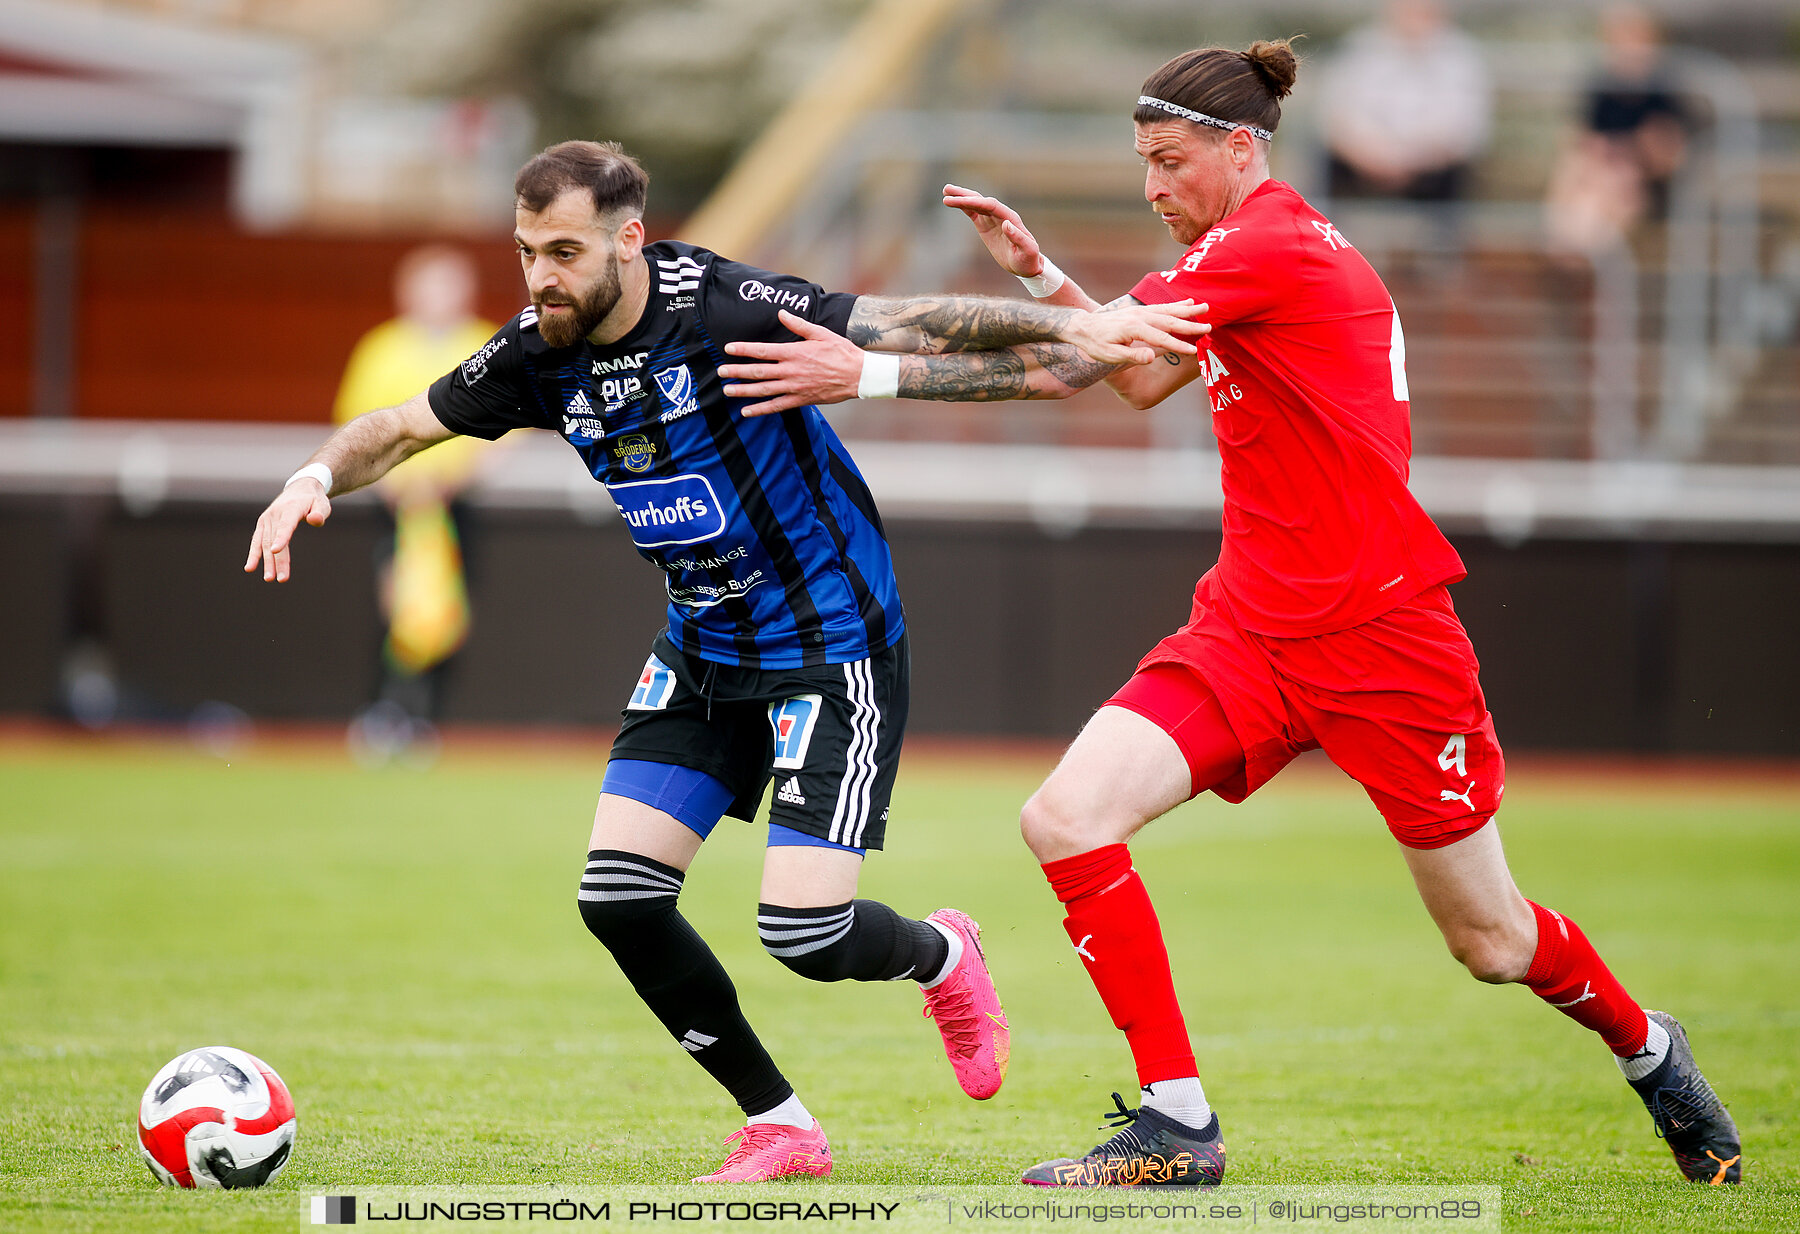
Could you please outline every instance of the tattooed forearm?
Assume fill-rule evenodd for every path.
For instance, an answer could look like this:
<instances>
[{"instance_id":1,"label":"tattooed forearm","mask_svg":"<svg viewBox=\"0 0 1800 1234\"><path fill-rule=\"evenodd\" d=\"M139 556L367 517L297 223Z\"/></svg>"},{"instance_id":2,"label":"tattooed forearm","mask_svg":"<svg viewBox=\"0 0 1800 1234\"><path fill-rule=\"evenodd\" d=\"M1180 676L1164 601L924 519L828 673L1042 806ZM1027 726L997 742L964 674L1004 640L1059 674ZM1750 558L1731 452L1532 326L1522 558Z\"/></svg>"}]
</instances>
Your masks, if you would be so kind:
<instances>
[{"instance_id":1,"label":"tattooed forearm","mask_svg":"<svg viewBox=\"0 0 1800 1234\"><path fill-rule=\"evenodd\" d=\"M1061 339L1064 325L1080 310L1012 300L954 296L899 299L865 296L858 298L848 322L848 338L866 349L932 354L989 349Z\"/></svg>"},{"instance_id":2,"label":"tattooed forearm","mask_svg":"<svg viewBox=\"0 0 1800 1234\"><path fill-rule=\"evenodd\" d=\"M1024 358L1013 350L967 352L955 355L902 356L897 394L904 398L952 401L998 401L1025 397L1027 366Z\"/></svg>"},{"instance_id":3,"label":"tattooed forearm","mask_svg":"<svg viewBox=\"0 0 1800 1234\"><path fill-rule=\"evenodd\" d=\"M1028 349L1041 369L1071 392L1086 388L1100 382L1117 370L1120 366L1094 361L1072 344L1040 344L1031 344Z\"/></svg>"},{"instance_id":4,"label":"tattooed forearm","mask_svg":"<svg viewBox=\"0 0 1800 1234\"><path fill-rule=\"evenodd\" d=\"M1116 366L1094 362L1073 345L1038 343L1008 349L959 352L955 354L901 356L898 392L899 397L947 401L989 401L1060 398L1101 381L1115 370Z\"/></svg>"}]
</instances>

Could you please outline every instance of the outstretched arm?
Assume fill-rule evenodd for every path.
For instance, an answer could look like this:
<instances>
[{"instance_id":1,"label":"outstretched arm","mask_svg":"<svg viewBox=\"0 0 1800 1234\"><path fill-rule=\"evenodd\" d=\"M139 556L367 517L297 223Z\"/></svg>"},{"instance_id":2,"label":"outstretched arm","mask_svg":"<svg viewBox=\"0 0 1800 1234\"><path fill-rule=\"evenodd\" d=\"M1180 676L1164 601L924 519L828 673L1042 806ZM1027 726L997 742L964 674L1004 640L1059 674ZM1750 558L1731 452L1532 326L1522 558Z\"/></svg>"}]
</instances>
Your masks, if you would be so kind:
<instances>
[{"instance_id":1,"label":"outstretched arm","mask_svg":"<svg viewBox=\"0 0 1800 1234\"><path fill-rule=\"evenodd\" d=\"M1101 313L1136 309L1141 303L1129 295L1101 306L1073 280L1054 268L1016 211L998 199L952 184L944 185L943 205L963 212L998 265L1021 279L1052 278L1058 285L1038 302L1046 306L1064 306ZM1176 354L1164 350L1157 363L1118 367L1105 378L1121 399L1140 410L1154 405L1199 375L1199 367L1191 350Z\"/></svg>"},{"instance_id":2,"label":"outstretched arm","mask_svg":"<svg viewBox=\"0 0 1800 1234\"><path fill-rule=\"evenodd\" d=\"M1200 374L1198 358L1163 352L1154 363L1114 365L1091 360L1069 344L1026 344L996 351L901 357L896 397L948 401L991 401L1065 398L1103 379L1124 402L1141 411L1155 405Z\"/></svg>"},{"instance_id":3,"label":"outstretched arm","mask_svg":"<svg viewBox=\"0 0 1800 1234\"><path fill-rule=\"evenodd\" d=\"M757 363L720 365L726 397L762 400L742 409L747 416L763 415L812 404L826 404L885 394L904 398L955 401L1064 398L1103 379L1128 403L1140 409L1153 405L1200 374L1196 356L1165 353L1153 362L1118 365L1094 359L1082 349L1068 343L1029 343L1001 349L901 356L886 361L899 367L892 384L880 393L864 390L865 368L873 359L848 339L782 310L782 323L802 338L796 343L730 343L726 351ZM1090 316L1107 319L1124 310L1116 309Z\"/></svg>"},{"instance_id":4,"label":"outstretched arm","mask_svg":"<svg viewBox=\"0 0 1800 1234\"><path fill-rule=\"evenodd\" d=\"M329 493L321 481L311 476L294 479L259 517L244 569L248 574L262 564L264 581L287 581L291 574L291 540L301 520L318 527L331 515L330 495L353 491L374 482L406 458L453 435L430 409L427 396L423 391L399 406L378 410L356 418L337 430L306 463L326 466L333 477Z\"/></svg>"},{"instance_id":5,"label":"outstretched arm","mask_svg":"<svg viewBox=\"0 0 1800 1234\"><path fill-rule=\"evenodd\" d=\"M952 184L945 184L943 191L943 205L963 212L998 265L1009 273L1022 279L1058 279L1056 288L1041 296L1034 294L1039 303L1094 311L1102 307L1071 278L1053 266L1016 211L998 199Z\"/></svg>"},{"instance_id":6,"label":"outstretched arm","mask_svg":"<svg viewBox=\"0 0 1800 1234\"><path fill-rule=\"evenodd\" d=\"M957 401L1063 398L1106 377L1118 366L1093 359L1069 343L1033 342L1005 348L922 355L902 355L887 362L898 364L897 397ZM727 346L731 353L762 362L719 366L720 376L732 383L723 389L727 397L763 400L742 409L746 416L764 415L810 404L834 403L857 397L868 355L847 338L783 311L781 322L802 337L798 344L736 343Z\"/></svg>"},{"instance_id":7,"label":"outstretched arm","mask_svg":"<svg viewBox=\"0 0 1800 1234\"><path fill-rule=\"evenodd\" d=\"M1061 343L1028 343L1005 349L944 355L901 356L897 397L940 401L993 401L1067 398L1116 372L1122 366L1094 361L1073 345Z\"/></svg>"},{"instance_id":8,"label":"outstretched arm","mask_svg":"<svg viewBox=\"0 0 1800 1234\"><path fill-rule=\"evenodd\" d=\"M859 296L846 327L850 342L866 350L922 354L988 350L1030 343L1071 343L1096 360L1112 364L1149 362L1157 351L1193 355L1196 346L1186 337L1205 333L1208 327L1194 319L1204 308L1188 302L1139 307L1130 313L1103 317L1080 309L1014 300L963 296L893 297Z\"/></svg>"}]
</instances>

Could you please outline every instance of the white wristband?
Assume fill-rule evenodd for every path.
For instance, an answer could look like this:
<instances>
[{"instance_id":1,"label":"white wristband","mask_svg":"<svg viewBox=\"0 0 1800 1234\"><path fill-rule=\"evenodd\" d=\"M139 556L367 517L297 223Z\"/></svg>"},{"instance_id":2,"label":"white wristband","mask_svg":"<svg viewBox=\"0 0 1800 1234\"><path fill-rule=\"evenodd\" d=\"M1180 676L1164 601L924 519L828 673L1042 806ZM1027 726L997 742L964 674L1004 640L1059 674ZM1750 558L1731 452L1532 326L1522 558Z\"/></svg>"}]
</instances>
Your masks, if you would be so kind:
<instances>
[{"instance_id":1,"label":"white wristband","mask_svg":"<svg viewBox=\"0 0 1800 1234\"><path fill-rule=\"evenodd\" d=\"M1054 294L1065 282L1065 275L1046 255L1042 260L1042 268L1039 275L1031 277L1017 276L1028 292L1036 299L1046 298Z\"/></svg>"},{"instance_id":2,"label":"white wristband","mask_svg":"<svg viewBox=\"0 0 1800 1234\"><path fill-rule=\"evenodd\" d=\"M864 399L892 398L897 397L900 372L900 358L898 354L866 352L857 391L857 397Z\"/></svg>"},{"instance_id":3,"label":"white wristband","mask_svg":"<svg viewBox=\"0 0 1800 1234\"><path fill-rule=\"evenodd\" d=\"M322 463L312 463L303 467L288 478L283 487L284 489L299 480L309 478L317 480L329 496L333 482L333 476L329 467Z\"/></svg>"}]
</instances>

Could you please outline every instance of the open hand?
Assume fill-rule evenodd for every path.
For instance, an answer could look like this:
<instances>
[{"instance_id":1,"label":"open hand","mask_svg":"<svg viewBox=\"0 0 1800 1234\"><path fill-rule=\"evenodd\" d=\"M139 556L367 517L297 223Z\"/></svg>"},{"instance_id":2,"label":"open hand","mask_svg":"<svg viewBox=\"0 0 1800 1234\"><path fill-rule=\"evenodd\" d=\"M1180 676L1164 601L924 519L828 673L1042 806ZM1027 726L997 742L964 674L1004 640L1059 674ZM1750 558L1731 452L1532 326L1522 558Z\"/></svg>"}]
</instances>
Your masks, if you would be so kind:
<instances>
[{"instance_id":1,"label":"open hand","mask_svg":"<svg viewBox=\"0 0 1800 1234\"><path fill-rule=\"evenodd\" d=\"M1063 331L1064 341L1074 344L1096 361L1117 364L1145 364L1153 360L1160 351L1192 356L1198 348L1183 335L1197 337L1211 332L1211 325L1196 319L1207 311L1208 305L1185 301L1152 305L1134 305L1095 312L1080 312Z\"/></svg>"},{"instance_id":2,"label":"open hand","mask_svg":"<svg viewBox=\"0 0 1800 1234\"><path fill-rule=\"evenodd\" d=\"M294 533L302 520L313 526L321 526L331 514L331 503L320 481L309 476L288 485L259 517L244 568L246 573L254 572L260 561L263 567L263 581L287 582L291 573L290 545Z\"/></svg>"},{"instance_id":3,"label":"open hand","mask_svg":"<svg viewBox=\"0 0 1800 1234\"><path fill-rule=\"evenodd\" d=\"M1036 277L1043 272L1043 256L1037 241L1025 227L1019 215L1001 201L952 184L945 184L943 192L943 205L961 210L975 227L979 237L997 263L1011 274L1021 277Z\"/></svg>"},{"instance_id":4,"label":"open hand","mask_svg":"<svg viewBox=\"0 0 1800 1234\"><path fill-rule=\"evenodd\" d=\"M722 379L730 383L722 388L727 398L764 400L742 408L744 416L760 416L813 404L837 403L857 396L865 353L844 337L782 309L777 315L782 324L801 338L791 343L735 342L725 344L727 354L755 360L761 363L720 365L717 370Z\"/></svg>"}]
</instances>

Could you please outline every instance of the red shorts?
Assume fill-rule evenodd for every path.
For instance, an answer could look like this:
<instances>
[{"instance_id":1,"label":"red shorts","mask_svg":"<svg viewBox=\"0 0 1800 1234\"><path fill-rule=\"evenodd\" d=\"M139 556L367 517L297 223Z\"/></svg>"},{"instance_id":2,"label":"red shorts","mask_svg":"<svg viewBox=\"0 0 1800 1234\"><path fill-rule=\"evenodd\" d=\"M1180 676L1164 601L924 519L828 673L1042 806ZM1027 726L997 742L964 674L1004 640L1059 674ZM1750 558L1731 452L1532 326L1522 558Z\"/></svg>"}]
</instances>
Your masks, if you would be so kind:
<instances>
[{"instance_id":1,"label":"red shorts","mask_svg":"<svg viewBox=\"0 0 1800 1234\"><path fill-rule=\"evenodd\" d=\"M1228 801L1240 803L1302 751L1322 747L1337 765L1362 784L1399 842L1415 848L1439 848L1474 833L1497 811L1504 786L1504 761L1478 680L1478 663L1444 586L1433 587L1378 618L1349 629L1303 639L1254 634L1239 627L1211 571L1199 581L1189 624L1157 645L1140 663L1137 674L1107 702L1141 714L1171 734L1188 758L1195 795L1209 789Z\"/></svg>"}]
</instances>

